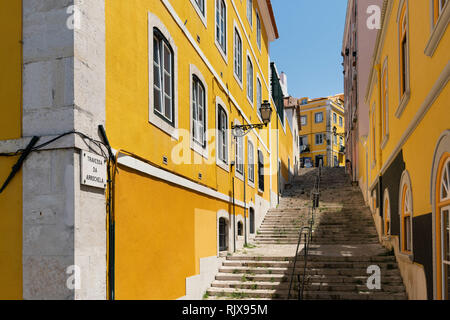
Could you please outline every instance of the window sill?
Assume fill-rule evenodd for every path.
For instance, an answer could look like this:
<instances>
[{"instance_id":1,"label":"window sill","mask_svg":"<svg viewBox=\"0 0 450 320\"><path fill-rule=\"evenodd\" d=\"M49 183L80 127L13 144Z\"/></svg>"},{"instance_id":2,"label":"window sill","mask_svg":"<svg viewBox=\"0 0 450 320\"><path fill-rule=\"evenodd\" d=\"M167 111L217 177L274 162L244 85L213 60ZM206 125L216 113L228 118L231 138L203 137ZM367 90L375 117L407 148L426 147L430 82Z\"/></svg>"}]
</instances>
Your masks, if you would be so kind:
<instances>
[{"instance_id":1,"label":"window sill","mask_svg":"<svg viewBox=\"0 0 450 320\"><path fill-rule=\"evenodd\" d=\"M253 110L254 108L254 102L252 102L250 98L247 96L247 100L250 105L252 108Z\"/></svg>"},{"instance_id":2,"label":"window sill","mask_svg":"<svg viewBox=\"0 0 450 320\"><path fill-rule=\"evenodd\" d=\"M195 141L191 138L191 143L190 147L193 151L201 156L207 160L208 160L208 148L206 147L202 147Z\"/></svg>"},{"instance_id":3,"label":"window sill","mask_svg":"<svg viewBox=\"0 0 450 320\"><path fill-rule=\"evenodd\" d=\"M244 182L243 172L242 174L236 171L235 172L235 177L243 182Z\"/></svg>"},{"instance_id":4,"label":"window sill","mask_svg":"<svg viewBox=\"0 0 450 320\"><path fill-rule=\"evenodd\" d=\"M224 60L224 61L228 66L228 62L227 55L226 52L225 54L221 46L218 42L216 38L215 43L215 44L220 54Z\"/></svg>"},{"instance_id":5,"label":"window sill","mask_svg":"<svg viewBox=\"0 0 450 320\"><path fill-rule=\"evenodd\" d=\"M432 57L440 42L446 30L448 22L450 18L450 6L447 2L443 11L439 17L432 31L424 52L427 56Z\"/></svg>"},{"instance_id":6,"label":"window sill","mask_svg":"<svg viewBox=\"0 0 450 320\"><path fill-rule=\"evenodd\" d=\"M400 118L402 114L410 99L410 90L408 87L408 90L404 93L399 105L395 113L395 116L398 118Z\"/></svg>"},{"instance_id":7,"label":"window sill","mask_svg":"<svg viewBox=\"0 0 450 320\"><path fill-rule=\"evenodd\" d=\"M190 0L191 3L194 8L194 9L199 16L200 19L205 27L206 29L207 27L207 5L206 3L204 4L205 8L205 14L203 15L201 11L198 7L194 0Z\"/></svg>"},{"instance_id":8,"label":"window sill","mask_svg":"<svg viewBox=\"0 0 450 320\"><path fill-rule=\"evenodd\" d=\"M248 182L248 186L249 186L254 189L255 189L255 185L253 181L252 183L249 179Z\"/></svg>"},{"instance_id":9,"label":"window sill","mask_svg":"<svg viewBox=\"0 0 450 320\"><path fill-rule=\"evenodd\" d=\"M152 109L150 110L149 123L150 123L164 132L170 136L175 140L178 141L179 137L178 130L177 128L172 126L155 114L154 114Z\"/></svg>"},{"instance_id":10,"label":"window sill","mask_svg":"<svg viewBox=\"0 0 450 320\"><path fill-rule=\"evenodd\" d=\"M222 161L218 159L217 158L216 165L225 171L229 173L230 171L230 166Z\"/></svg>"},{"instance_id":11,"label":"window sill","mask_svg":"<svg viewBox=\"0 0 450 320\"><path fill-rule=\"evenodd\" d=\"M381 144L381 149L382 151L385 147L389 139L389 134L386 134Z\"/></svg>"},{"instance_id":12,"label":"window sill","mask_svg":"<svg viewBox=\"0 0 450 320\"><path fill-rule=\"evenodd\" d=\"M237 73L233 72L234 77L236 81L241 89L242 91L243 89L243 81L239 79L239 77L235 74Z\"/></svg>"}]
</instances>

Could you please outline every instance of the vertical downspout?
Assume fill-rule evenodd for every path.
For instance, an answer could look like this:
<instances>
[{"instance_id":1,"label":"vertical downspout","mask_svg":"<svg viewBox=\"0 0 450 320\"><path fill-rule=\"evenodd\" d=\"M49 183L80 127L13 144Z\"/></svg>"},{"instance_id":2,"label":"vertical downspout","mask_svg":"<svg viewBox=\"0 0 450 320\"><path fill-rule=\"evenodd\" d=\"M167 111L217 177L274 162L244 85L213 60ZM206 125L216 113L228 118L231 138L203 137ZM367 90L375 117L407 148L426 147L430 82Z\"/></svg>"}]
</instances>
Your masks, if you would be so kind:
<instances>
[{"instance_id":1,"label":"vertical downspout","mask_svg":"<svg viewBox=\"0 0 450 320\"><path fill-rule=\"evenodd\" d=\"M247 209L246 202L246 180L245 167L244 170L244 178L243 189L244 195L243 193L244 209L244 226L245 246L247 246L247 218L246 213Z\"/></svg>"},{"instance_id":2,"label":"vertical downspout","mask_svg":"<svg viewBox=\"0 0 450 320\"><path fill-rule=\"evenodd\" d=\"M99 125L98 127L100 134L103 141L107 146L108 150L109 158L107 169L108 189L108 199L107 203L108 209L108 259L107 263L108 267L108 296L109 300L115 300L115 221L113 215L114 211L112 207L113 205L113 200L112 198L114 193L112 179L113 174L111 164L115 159L108 139L103 125Z\"/></svg>"},{"instance_id":3,"label":"vertical downspout","mask_svg":"<svg viewBox=\"0 0 450 320\"><path fill-rule=\"evenodd\" d=\"M377 64L376 66L378 82L378 102L379 100L378 107L378 133L377 137L378 137L379 146L377 150L378 162L377 160L378 182L378 197L377 201L380 212L379 211L380 217L382 214L382 208L383 204L381 200L382 196L382 176L381 172L382 164L382 158L381 143L383 138L382 135L382 121L383 117L382 112L382 94L381 90L382 86L381 71L381 64Z\"/></svg>"},{"instance_id":4,"label":"vertical downspout","mask_svg":"<svg viewBox=\"0 0 450 320\"><path fill-rule=\"evenodd\" d=\"M235 179L233 175L232 180L232 185L233 203L233 248L234 248L233 252L236 252L236 221L235 204L235 188L234 183L235 185Z\"/></svg>"}]
</instances>

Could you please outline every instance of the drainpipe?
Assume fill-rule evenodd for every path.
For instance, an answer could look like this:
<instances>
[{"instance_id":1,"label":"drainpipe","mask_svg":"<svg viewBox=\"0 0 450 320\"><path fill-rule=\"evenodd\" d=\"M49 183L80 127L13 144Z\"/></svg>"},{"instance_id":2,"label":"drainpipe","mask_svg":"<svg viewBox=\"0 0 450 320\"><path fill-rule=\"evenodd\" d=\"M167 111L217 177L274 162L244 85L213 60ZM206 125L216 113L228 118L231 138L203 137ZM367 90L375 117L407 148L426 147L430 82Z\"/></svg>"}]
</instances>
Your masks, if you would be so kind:
<instances>
[{"instance_id":1,"label":"drainpipe","mask_svg":"<svg viewBox=\"0 0 450 320\"><path fill-rule=\"evenodd\" d=\"M244 180L243 187L244 195L243 193L244 209L244 230L245 242L245 246L247 246L247 223L246 208L247 210L246 203L246 181L245 168L244 170Z\"/></svg>"},{"instance_id":2,"label":"drainpipe","mask_svg":"<svg viewBox=\"0 0 450 320\"><path fill-rule=\"evenodd\" d=\"M379 146L377 150L377 154L378 162L377 160L378 182L378 199L377 199L380 212L379 213L381 217L383 207L382 209L383 204L382 197L382 177L381 173L382 163L382 156L381 145L383 137L382 128L382 121L383 117L381 104L382 100L382 94L381 89L382 85L381 80L382 82L381 75L381 64L376 64L376 68L378 75L378 99L379 103L378 114L378 119L379 119L377 127L378 127L378 135Z\"/></svg>"}]
</instances>

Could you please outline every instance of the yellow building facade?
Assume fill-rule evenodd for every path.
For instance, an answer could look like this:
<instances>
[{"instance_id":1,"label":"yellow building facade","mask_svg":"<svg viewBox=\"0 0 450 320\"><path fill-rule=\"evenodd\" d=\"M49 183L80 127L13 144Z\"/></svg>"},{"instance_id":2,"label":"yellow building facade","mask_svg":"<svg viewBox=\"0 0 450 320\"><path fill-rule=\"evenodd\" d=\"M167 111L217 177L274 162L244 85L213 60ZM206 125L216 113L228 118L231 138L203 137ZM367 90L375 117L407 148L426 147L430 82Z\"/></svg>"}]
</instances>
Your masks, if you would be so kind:
<instances>
[{"instance_id":1,"label":"yellow building facade","mask_svg":"<svg viewBox=\"0 0 450 320\"><path fill-rule=\"evenodd\" d=\"M299 133L301 156L301 166L313 166L318 167L320 160L324 166L333 167L341 167L345 166L345 139L344 135L345 125L343 98L342 94L331 97L311 100L307 98L299 99L300 103L300 113L301 129Z\"/></svg>"},{"instance_id":2,"label":"yellow building facade","mask_svg":"<svg viewBox=\"0 0 450 320\"><path fill-rule=\"evenodd\" d=\"M449 1L402 1L384 1L382 24L375 47L368 87L365 99L370 107L369 135L365 141L360 141L360 162L360 179L369 193L369 200L382 243L394 250L410 299L449 299L449 293L449 222L448 174L450 166L450 117L448 80L450 73L449 57L450 47L450 35L447 29L450 15Z\"/></svg>"},{"instance_id":3,"label":"yellow building facade","mask_svg":"<svg viewBox=\"0 0 450 320\"><path fill-rule=\"evenodd\" d=\"M2 101L9 102L0 111L8 121L0 129L0 152L10 153L26 146L30 136L38 136L50 143L30 154L30 164L24 163L24 176L19 173L0 196L0 208L4 214L1 226L9 231L0 233L0 281L8 285L0 287L0 298L30 298L199 299L211 282L224 256L241 248L254 237L267 211L276 205L283 183L288 183L295 170L293 148L295 138L278 97L274 97L273 87L279 79L270 63L269 44L279 37L270 1L208 0L165 0L125 1L107 0L94 3L74 2L74 7L56 8L65 23L75 11L75 26L65 31L74 39L68 48L61 37L47 57L30 57L41 53L29 47L23 55L20 44L22 31L31 20L33 8L26 8L25 23L21 25L22 9L20 5L2 4L1 13L7 15L5 36L15 60L4 66L12 71L0 76ZM80 154L97 148L102 137L97 131L97 125L104 125L114 158L110 158L112 184L104 190L80 186ZM34 114L57 106L59 100L73 119L66 127L53 127ZM232 125L258 124L263 122L259 109L266 99L273 109L270 123L262 128L256 128L238 138ZM35 168L44 179L49 174L49 190L56 189L64 181L64 195L53 201L51 191L44 193L46 182L41 182L42 195L29 193ZM66 271L72 264L81 268L81 286L74 289L66 287ZM46 63L58 65L62 59L52 55L58 50L70 52L67 65L50 77ZM40 104L30 114L33 130L20 131L28 120L21 114L29 109L28 97L33 95ZM18 157L0 157L0 177L5 180ZM43 78L49 77L53 87L28 87L35 71ZM64 222L59 223L59 206L66 204ZM50 275L38 284L33 277L37 272ZM34 244L28 243L31 232L40 234ZM62 73L70 80L64 88L60 87ZM63 234L68 245L56 245ZM24 56L31 61L25 67L21 61ZM96 152L105 155L104 143ZM94 263L95 259L107 261L106 265ZM86 146L80 139L92 138ZM3 81L11 87L3 92ZM68 138L77 131L74 141ZM49 95L54 100L45 104ZM27 83L22 87L22 75ZM26 198L29 204L21 208ZM59 145L52 144L55 136Z\"/></svg>"}]
</instances>

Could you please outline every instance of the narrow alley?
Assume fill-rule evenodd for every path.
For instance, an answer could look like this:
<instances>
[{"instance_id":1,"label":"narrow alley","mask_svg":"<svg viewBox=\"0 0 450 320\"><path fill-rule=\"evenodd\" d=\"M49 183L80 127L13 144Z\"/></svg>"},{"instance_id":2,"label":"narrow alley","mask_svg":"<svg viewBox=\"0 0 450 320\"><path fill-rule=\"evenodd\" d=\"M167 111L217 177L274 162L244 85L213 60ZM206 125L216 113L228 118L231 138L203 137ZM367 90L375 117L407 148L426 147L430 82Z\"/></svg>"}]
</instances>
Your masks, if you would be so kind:
<instances>
[{"instance_id":1,"label":"narrow alley","mask_svg":"<svg viewBox=\"0 0 450 320\"><path fill-rule=\"evenodd\" d=\"M254 243L232 255L228 255L214 281L205 295L204 299L297 299L301 285L304 281L303 299L324 300L340 299L351 300L371 299L392 300L408 299L394 255L379 244L376 230L370 211L365 205L359 188L352 186L343 168L322 168L320 183L320 193L319 206L311 218L312 201L310 196L315 184L315 179L319 168L301 169L299 176L295 178L291 187L285 191L278 207L269 211L259 230ZM294 275L293 271L297 244L302 226L307 226L313 218L312 238L305 263L305 248L303 239L299 248ZM380 288L370 286L373 270L380 270Z\"/></svg>"}]
</instances>

